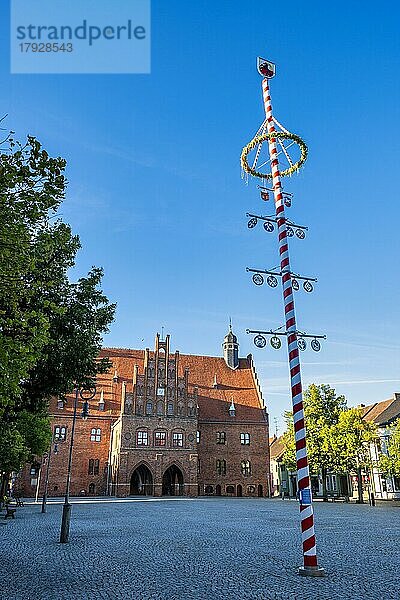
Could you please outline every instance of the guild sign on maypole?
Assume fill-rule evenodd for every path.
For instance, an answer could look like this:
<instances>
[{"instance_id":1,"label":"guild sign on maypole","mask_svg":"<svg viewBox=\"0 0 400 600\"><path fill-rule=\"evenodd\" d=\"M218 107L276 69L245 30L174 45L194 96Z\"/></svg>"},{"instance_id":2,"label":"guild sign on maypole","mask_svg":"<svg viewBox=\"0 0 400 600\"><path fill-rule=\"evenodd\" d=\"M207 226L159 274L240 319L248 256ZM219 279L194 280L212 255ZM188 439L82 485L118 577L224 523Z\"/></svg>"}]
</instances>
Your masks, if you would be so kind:
<instances>
[{"instance_id":1,"label":"guild sign on maypole","mask_svg":"<svg viewBox=\"0 0 400 600\"><path fill-rule=\"evenodd\" d=\"M307 453L301 378L299 351L307 348L306 338L312 338L311 347L314 351L320 351L320 339L326 336L306 333L298 330L296 322L294 292L300 289L300 281L305 292L313 292L315 278L298 274L291 270L288 241L289 237L304 239L307 227L294 223L285 217L285 209L292 205L293 195L282 190L281 178L292 175L300 169L307 157L307 146L301 138L285 129L273 116L269 85L269 80L275 76L276 66L268 60L257 58L258 73L262 76L262 88L265 112L265 119L253 139L244 148L241 155L241 166L245 177L252 176L261 179L260 191L261 201L268 201L271 194L275 202L275 211L273 215L261 216L248 213L249 220L248 227L252 230L260 220L265 231L272 232L277 228L278 236L280 263L279 267L265 269L247 268L255 285L260 286L265 282L274 289L277 285L279 280L282 282L285 324L276 330L264 331L247 329L247 333L255 334L254 343L259 348L265 347L267 343L266 336L270 337L270 344L275 350L280 348L282 335L287 338L295 435L296 456L302 538L303 564L299 569L300 575L324 576L325 570L318 566L311 489ZM268 151L263 158L264 142L267 142ZM248 159L253 153L253 160Z\"/></svg>"}]
</instances>

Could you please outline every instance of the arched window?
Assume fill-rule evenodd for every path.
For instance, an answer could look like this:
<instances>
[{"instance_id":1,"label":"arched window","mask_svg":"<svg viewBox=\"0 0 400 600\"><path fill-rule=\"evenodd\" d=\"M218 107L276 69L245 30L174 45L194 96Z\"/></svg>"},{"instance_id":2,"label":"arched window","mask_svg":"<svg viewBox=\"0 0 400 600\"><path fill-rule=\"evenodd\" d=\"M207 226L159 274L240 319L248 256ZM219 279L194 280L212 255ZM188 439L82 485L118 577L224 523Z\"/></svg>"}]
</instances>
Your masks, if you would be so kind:
<instances>
[{"instance_id":1,"label":"arched window","mask_svg":"<svg viewBox=\"0 0 400 600\"><path fill-rule=\"evenodd\" d=\"M167 437L165 431L157 431L155 432L154 433L154 446L159 447L165 447L166 445L166 441Z\"/></svg>"},{"instance_id":2,"label":"arched window","mask_svg":"<svg viewBox=\"0 0 400 600\"><path fill-rule=\"evenodd\" d=\"M225 475L226 473L226 461L224 460L217 460L216 463L216 467L217 475Z\"/></svg>"},{"instance_id":3,"label":"arched window","mask_svg":"<svg viewBox=\"0 0 400 600\"><path fill-rule=\"evenodd\" d=\"M99 466L100 462L99 459L89 459L88 472L89 475L98 475L99 473Z\"/></svg>"},{"instance_id":4,"label":"arched window","mask_svg":"<svg viewBox=\"0 0 400 600\"><path fill-rule=\"evenodd\" d=\"M192 416L196 413L195 412L193 404L188 404L188 416Z\"/></svg>"},{"instance_id":5,"label":"arched window","mask_svg":"<svg viewBox=\"0 0 400 600\"><path fill-rule=\"evenodd\" d=\"M146 415L152 415L153 413L153 403L151 401L147 401L146 404Z\"/></svg>"},{"instance_id":6,"label":"arched window","mask_svg":"<svg viewBox=\"0 0 400 600\"><path fill-rule=\"evenodd\" d=\"M174 414L174 406L172 402L169 402L167 406L167 412L168 416L173 416Z\"/></svg>"},{"instance_id":7,"label":"arched window","mask_svg":"<svg viewBox=\"0 0 400 600\"><path fill-rule=\"evenodd\" d=\"M92 428L91 431L90 437L90 441L96 442L100 442L101 440L101 429L99 428Z\"/></svg>"},{"instance_id":8,"label":"arched window","mask_svg":"<svg viewBox=\"0 0 400 600\"><path fill-rule=\"evenodd\" d=\"M183 416L184 408L183 404L181 403L179 403L178 406L178 414L179 416Z\"/></svg>"},{"instance_id":9,"label":"arched window","mask_svg":"<svg viewBox=\"0 0 400 600\"><path fill-rule=\"evenodd\" d=\"M217 432L216 437L216 443L219 444L225 444L226 442L226 432Z\"/></svg>"},{"instance_id":10,"label":"arched window","mask_svg":"<svg viewBox=\"0 0 400 600\"><path fill-rule=\"evenodd\" d=\"M138 430L137 433L137 445L140 446L148 446L148 431L146 430Z\"/></svg>"},{"instance_id":11,"label":"arched window","mask_svg":"<svg viewBox=\"0 0 400 600\"><path fill-rule=\"evenodd\" d=\"M241 445L249 445L250 443L250 434L248 433L241 433L240 435Z\"/></svg>"},{"instance_id":12,"label":"arched window","mask_svg":"<svg viewBox=\"0 0 400 600\"><path fill-rule=\"evenodd\" d=\"M183 447L183 433L181 432L173 432L172 443L173 447Z\"/></svg>"},{"instance_id":13,"label":"arched window","mask_svg":"<svg viewBox=\"0 0 400 600\"><path fill-rule=\"evenodd\" d=\"M246 460L241 462L241 471L244 476L248 476L251 475L251 465L250 461Z\"/></svg>"},{"instance_id":14,"label":"arched window","mask_svg":"<svg viewBox=\"0 0 400 600\"><path fill-rule=\"evenodd\" d=\"M136 411L138 415L141 415L143 412L143 404L141 401L137 403L137 409Z\"/></svg>"},{"instance_id":15,"label":"arched window","mask_svg":"<svg viewBox=\"0 0 400 600\"><path fill-rule=\"evenodd\" d=\"M54 431L54 441L65 441L66 437L66 427L64 426L55 426Z\"/></svg>"}]
</instances>

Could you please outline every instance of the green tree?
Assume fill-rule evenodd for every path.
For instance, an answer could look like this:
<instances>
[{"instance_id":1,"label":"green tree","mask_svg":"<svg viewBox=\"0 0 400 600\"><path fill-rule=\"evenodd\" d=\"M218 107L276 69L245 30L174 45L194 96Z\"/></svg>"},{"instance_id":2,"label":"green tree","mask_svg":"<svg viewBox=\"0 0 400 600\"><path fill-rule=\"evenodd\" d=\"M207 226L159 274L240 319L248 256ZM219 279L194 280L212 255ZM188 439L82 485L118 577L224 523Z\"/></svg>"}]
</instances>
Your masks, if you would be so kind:
<instances>
[{"instance_id":1,"label":"green tree","mask_svg":"<svg viewBox=\"0 0 400 600\"><path fill-rule=\"evenodd\" d=\"M55 214L64 196L65 180L63 173L66 163L62 158L51 159L33 137L29 137L27 143L23 146L10 137L8 150L0 153L0 420L6 407L12 407L21 392L21 383L27 379L29 370L36 362L42 349L49 339L48 329L49 324L43 309L49 308L34 302L35 297L47 294L38 263L43 240L51 217Z\"/></svg>"},{"instance_id":2,"label":"green tree","mask_svg":"<svg viewBox=\"0 0 400 600\"><path fill-rule=\"evenodd\" d=\"M370 444L377 438L377 426L371 421L367 421L363 419L362 409L357 408L350 408L340 414L337 424L330 428L329 435L329 446L332 452L332 468L335 472L342 473L347 473L356 472L358 480L358 500L361 504L363 500L362 471L371 471L370 456Z\"/></svg>"},{"instance_id":3,"label":"green tree","mask_svg":"<svg viewBox=\"0 0 400 600\"><path fill-rule=\"evenodd\" d=\"M332 451L330 443L331 439L329 434L331 427L337 424L341 413L346 410L346 401L343 395L336 396L335 390L328 385L323 384L319 385L311 384L303 394L303 399L307 440L307 449L310 471L313 475L321 472L323 485L323 498L327 499L326 477L328 470L332 469L334 465ZM289 412L285 414L287 426L283 439L285 450L283 460L289 470L296 471L295 445L293 419L293 414Z\"/></svg>"},{"instance_id":4,"label":"green tree","mask_svg":"<svg viewBox=\"0 0 400 600\"><path fill-rule=\"evenodd\" d=\"M383 473L388 476L400 476L400 419L397 419L389 430L389 434L390 434L387 445L387 454L382 454L380 458L380 467Z\"/></svg>"},{"instance_id":5,"label":"green tree","mask_svg":"<svg viewBox=\"0 0 400 600\"><path fill-rule=\"evenodd\" d=\"M75 283L69 282L68 271L75 263L76 254L80 246L79 237L72 235L70 226L57 219L57 212L65 194L66 182L64 174L65 162L62 158L51 158L35 138L29 137L24 147L10 138L8 151L0 154L0 438L0 473L7 474L12 470L18 470L30 456L42 453L49 443L50 429L47 414L48 399L53 395L62 396L72 391L75 382L80 385L93 381L97 373L105 372L110 365L108 359L98 360L103 335L114 318L115 308L100 289L102 270L96 267Z\"/></svg>"}]
</instances>

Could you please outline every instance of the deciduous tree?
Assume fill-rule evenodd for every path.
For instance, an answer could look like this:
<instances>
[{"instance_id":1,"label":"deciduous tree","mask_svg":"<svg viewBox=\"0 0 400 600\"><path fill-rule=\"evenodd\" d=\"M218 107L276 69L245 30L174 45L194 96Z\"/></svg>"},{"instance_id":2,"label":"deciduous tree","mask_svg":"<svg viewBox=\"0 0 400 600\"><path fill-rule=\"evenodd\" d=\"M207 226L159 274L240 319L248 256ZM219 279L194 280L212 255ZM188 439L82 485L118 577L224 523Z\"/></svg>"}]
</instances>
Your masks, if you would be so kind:
<instances>
[{"instance_id":1,"label":"deciduous tree","mask_svg":"<svg viewBox=\"0 0 400 600\"><path fill-rule=\"evenodd\" d=\"M388 453L383 453L380 458L380 468L385 475L390 475L400 477L400 419L397 419L390 428L386 451Z\"/></svg>"},{"instance_id":2,"label":"deciduous tree","mask_svg":"<svg viewBox=\"0 0 400 600\"><path fill-rule=\"evenodd\" d=\"M53 395L62 396L71 391L75 382L81 385L93 381L97 373L106 371L110 362L97 359L103 337L113 319L115 308L100 289L102 270L96 267L75 283L69 280L68 271L75 263L76 254L80 246L79 238L72 234L70 226L57 218L57 212L65 194L66 180L64 175L65 161L61 158L51 158L35 138L29 136L25 146L9 138L9 149L0 155L0 474L18 470L31 455L42 453L49 443L50 428L46 411L49 398Z\"/></svg>"},{"instance_id":3,"label":"deciduous tree","mask_svg":"<svg viewBox=\"0 0 400 600\"><path fill-rule=\"evenodd\" d=\"M358 480L358 501L363 503L362 482L362 471L370 471L370 443L377 438L377 426L371 421L364 420L361 408L351 408L342 412L339 417L337 424L330 428L329 435L329 446L332 452L332 469L338 473L349 473L356 472Z\"/></svg>"},{"instance_id":4,"label":"deciduous tree","mask_svg":"<svg viewBox=\"0 0 400 600\"><path fill-rule=\"evenodd\" d=\"M307 439L307 448L310 472L314 474L321 472L323 485L323 497L327 499L326 479L327 471L333 468L334 462L330 443L331 439L329 433L331 428L338 423L340 415L346 408L346 401L343 395L336 396L335 390L328 385L323 384L319 385L311 384L304 393L303 398ZM296 471L295 445L294 436L293 417L292 413L285 413L287 427L283 440L286 449L283 459L289 470Z\"/></svg>"}]
</instances>

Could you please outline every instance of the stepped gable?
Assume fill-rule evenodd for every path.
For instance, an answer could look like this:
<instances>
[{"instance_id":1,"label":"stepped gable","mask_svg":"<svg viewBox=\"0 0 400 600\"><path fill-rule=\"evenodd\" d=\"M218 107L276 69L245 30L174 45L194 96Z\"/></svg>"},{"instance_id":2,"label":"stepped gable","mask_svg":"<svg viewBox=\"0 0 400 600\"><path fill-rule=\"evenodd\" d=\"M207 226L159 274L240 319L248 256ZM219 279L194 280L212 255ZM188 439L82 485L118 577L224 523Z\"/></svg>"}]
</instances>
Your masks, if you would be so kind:
<instances>
[{"instance_id":1,"label":"stepped gable","mask_svg":"<svg viewBox=\"0 0 400 600\"><path fill-rule=\"evenodd\" d=\"M222 357L203 356L179 354L179 375L183 376L185 369L189 369L189 391L192 395L197 387L199 414L199 420L212 421L230 421L229 408L233 399L236 410L235 422L243 420L263 423L265 419L262 401L258 394L254 379L250 357L239 359L239 363L236 369L230 368ZM121 386L124 380L128 392L132 390L132 378L135 364L139 366L139 372L143 372L145 354L143 350L115 348L103 348L100 354L101 357L109 357L113 364L109 373L98 378L99 387L103 378L105 382L111 380L116 370L118 377L117 386ZM155 352L150 352L148 356L153 357Z\"/></svg>"}]
</instances>

